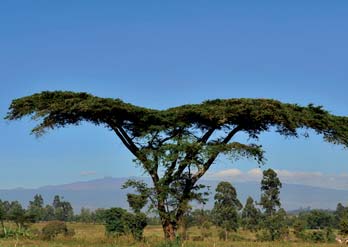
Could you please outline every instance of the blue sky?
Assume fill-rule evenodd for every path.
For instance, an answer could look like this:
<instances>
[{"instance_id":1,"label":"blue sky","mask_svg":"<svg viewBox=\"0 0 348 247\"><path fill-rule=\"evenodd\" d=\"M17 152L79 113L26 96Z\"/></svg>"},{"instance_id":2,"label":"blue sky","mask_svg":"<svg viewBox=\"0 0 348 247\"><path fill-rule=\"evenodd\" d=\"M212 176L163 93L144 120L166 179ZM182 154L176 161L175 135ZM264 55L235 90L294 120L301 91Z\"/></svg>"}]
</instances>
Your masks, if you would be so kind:
<instances>
[{"instance_id":1,"label":"blue sky","mask_svg":"<svg viewBox=\"0 0 348 247\"><path fill-rule=\"evenodd\" d=\"M78 1L30 1L2 0L0 6L0 114L4 117L12 99L45 90L63 90L84 91L100 96L119 98L134 104L161 109L187 103L198 103L206 99L247 97L272 98L286 102L304 104L313 103L322 105L334 114L348 115L347 102L348 80L348 1L173 1ZM105 129L87 124L53 131L39 139L29 134L35 123L27 119L16 122L0 121L0 162L2 170L0 174L0 188L33 187L49 184L57 184L109 176L121 177L142 174L132 163L132 157L112 133ZM299 172L320 172L326 174L348 173L348 150L322 142L321 138L313 135L308 139L286 140L271 133L262 135L259 143L264 145L268 161L266 167ZM221 158L211 172L234 168L246 171L254 168L258 165L245 159L232 164L227 160Z\"/></svg>"}]
</instances>

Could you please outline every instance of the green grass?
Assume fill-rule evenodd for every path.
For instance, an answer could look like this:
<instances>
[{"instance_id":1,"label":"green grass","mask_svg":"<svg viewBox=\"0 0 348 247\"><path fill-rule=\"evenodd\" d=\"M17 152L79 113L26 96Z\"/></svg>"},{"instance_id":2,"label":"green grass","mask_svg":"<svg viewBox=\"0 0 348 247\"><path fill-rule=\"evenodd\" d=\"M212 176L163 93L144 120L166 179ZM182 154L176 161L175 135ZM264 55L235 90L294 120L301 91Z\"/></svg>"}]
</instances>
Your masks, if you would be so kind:
<instances>
[{"instance_id":1,"label":"green grass","mask_svg":"<svg viewBox=\"0 0 348 247\"><path fill-rule=\"evenodd\" d=\"M148 226L144 231L145 238L145 242L135 242L131 237L125 236L118 238L109 238L104 235L104 226L96 224L69 223L69 227L73 228L76 232L75 236L67 238L59 235L54 241L45 241L37 239L0 239L0 247L66 247L148 247L167 247L163 240L163 233L160 226ZM322 243L324 244L299 242L291 234L288 241L277 242L260 242L256 241L255 234L241 230L236 233L236 236L244 240L232 241L220 241L218 238L218 230L212 227L209 231L212 234L203 241L195 241L189 240L169 247L274 247L278 246L285 247L324 247L337 246L337 243ZM191 240L195 236L202 236L202 230L195 227L188 229L188 234ZM40 230L46 223L39 223L30 227L33 229Z\"/></svg>"}]
</instances>

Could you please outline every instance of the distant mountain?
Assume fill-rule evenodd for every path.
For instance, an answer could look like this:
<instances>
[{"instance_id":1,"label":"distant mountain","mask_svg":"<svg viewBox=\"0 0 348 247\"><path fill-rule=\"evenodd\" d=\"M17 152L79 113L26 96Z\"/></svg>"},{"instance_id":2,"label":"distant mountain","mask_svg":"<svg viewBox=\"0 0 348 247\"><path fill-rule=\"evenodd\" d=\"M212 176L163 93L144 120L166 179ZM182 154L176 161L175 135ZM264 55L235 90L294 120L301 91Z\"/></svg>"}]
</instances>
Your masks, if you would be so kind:
<instances>
[{"instance_id":1,"label":"distant mountain","mask_svg":"<svg viewBox=\"0 0 348 247\"><path fill-rule=\"evenodd\" d=\"M81 207L85 207L93 209L100 208L106 208L114 206L128 208L126 200L126 195L129 191L121 189L122 184L130 178L117 178L105 177L105 178L82 182L77 182L69 184L46 186L35 189L27 189L21 188L5 190L0 190L0 199L13 201L14 200L20 201L22 205L27 206L29 201L32 200L35 194L42 194L46 204L51 204L54 195L61 195L66 200L71 202L76 212L79 212ZM344 190L327 189L302 185L284 184L281 193L281 199L283 207L287 210L294 210L308 207L326 209L334 209L339 201L344 204L348 202L348 191ZM260 195L260 184L255 182L233 183L236 188L241 202L245 203L247 197L251 196L258 202ZM208 203L204 207L208 209L213 206L213 197L215 188L219 181L205 180L202 183L209 186L211 194ZM134 178L138 180L143 178ZM149 182L148 178L144 180Z\"/></svg>"}]
</instances>

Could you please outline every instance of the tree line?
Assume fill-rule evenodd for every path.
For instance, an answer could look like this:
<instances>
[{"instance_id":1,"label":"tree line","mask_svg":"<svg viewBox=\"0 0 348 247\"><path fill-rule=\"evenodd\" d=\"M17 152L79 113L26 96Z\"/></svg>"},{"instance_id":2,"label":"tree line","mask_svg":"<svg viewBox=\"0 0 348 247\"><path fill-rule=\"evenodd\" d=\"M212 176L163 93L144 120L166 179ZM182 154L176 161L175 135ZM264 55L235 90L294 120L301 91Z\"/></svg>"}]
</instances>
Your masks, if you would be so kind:
<instances>
[{"instance_id":1,"label":"tree line","mask_svg":"<svg viewBox=\"0 0 348 247\"><path fill-rule=\"evenodd\" d=\"M318 242L330 242L335 240L335 235L332 229L336 229L340 235L346 237L348 234L348 208L339 203L334 211L318 209L300 211L295 214L288 213L281 207L280 192L282 185L274 169L263 170L263 177L261 181L261 196L258 202L249 196L246 201L244 207L238 198L236 190L231 183L223 181L218 184L214 198L215 202L214 206L212 210L195 209L196 210L188 210L182 223L181 234L187 239L187 230L189 227L196 226L201 229L202 235L202 239L211 235L210 226L218 226L220 230L219 237L224 240L234 239L238 236L232 233L239 229L243 229L255 233L258 240L272 241L285 239L289 238L290 231L292 231L296 237L302 240L308 240Z\"/></svg>"},{"instance_id":2,"label":"tree line","mask_svg":"<svg viewBox=\"0 0 348 247\"><path fill-rule=\"evenodd\" d=\"M235 233L240 228L254 233L259 240L275 241L288 238L291 230L298 239L322 242L327 241L332 241L336 238L332 229L338 229L340 234L344 236L348 235L348 208L339 203L334 211L316 209L301 211L295 214L289 214L281 207L280 192L282 185L275 170L269 169L264 171L260 186L261 195L258 201L249 196L243 206L238 198L237 191L230 182L222 181L217 185L214 197L214 207L210 210L187 208L183 217L179 224L180 232L176 235L181 239L189 239L187 228L197 226L201 231L201 240L211 235L211 226L219 228L219 237L223 240L232 240L239 237ZM6 231L4 221L11 221L15 223L18 229L26 228L32 223L43 221L51 222L49 226L55 228L64 226L61 222L72 221L76 222L105 224L106 233L110 236L131 235L137 240L141 240L143 236L143 230L149 224L161 224L160 217L146 214L142 211L149 199L143 196L145 191L142 194L127 194L127 199L131 212L121 208L99 209L93 210L86 208L82 208L79 214L74 214L71 203L56 195L50 205L44 205L43 197L37 193L26 209L17 201L0 201L0 220L2 228L2 233Z\"/></svg>"},{"instance_id":3,"label":"tree line","mask_svg":"<svg viewBox=\"0 0 348 247\"><path fill-rule=\"evenodd\" d=\"M52 204L44 205L44 201L42 196L40 194L36 194L26 209L22 206L20 202L16 201L4 201L0 200L0 219L1 225L4 229L4 221L14 221L18 228L25 227L25 225L29 223L33 223L41 221L50 221L54 220L65 221L70 221L74 219L73 209L70 202L66 201L58 195L54 196Z\"/></svg>"}]
</instances>

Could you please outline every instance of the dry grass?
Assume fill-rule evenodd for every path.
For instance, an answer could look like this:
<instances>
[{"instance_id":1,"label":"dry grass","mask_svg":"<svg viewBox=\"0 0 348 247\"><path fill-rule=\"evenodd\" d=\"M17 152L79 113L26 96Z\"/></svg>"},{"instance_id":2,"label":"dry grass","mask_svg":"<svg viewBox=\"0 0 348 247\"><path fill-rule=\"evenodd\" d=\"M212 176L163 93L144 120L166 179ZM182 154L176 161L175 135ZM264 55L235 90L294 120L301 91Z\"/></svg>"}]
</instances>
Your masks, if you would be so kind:
<instances>
[{"instance_id":1,"label":"dry grass","mask_svg":"<svg viewBox=\"0 0 348 247\"><path fill-rule=\"evenodd\" d=\"M46 241L34 239L0 239L0 247L81 247L152 247L159 246L164 247L163 240L163 233L160 226L148 226L144 233L146 241L141 243L135 242L131 237L109 238L104 235L104 226L96 224L70 223L69 226L74 229L76 233L74 237L67 238L60 236L53 241ZM184 247L279 247L321 247L339 246L334 243L315 244L311 243L297 242L293 239L287 242L259 242L255 241L255 235L246 231L239 231L237 234L243 238L243 241L219 241L217 235L217 230L212 227L209 231L213 234L203 241L186 241L177 246ZM201 229L195 228L190 228L188 232L189 236L201 236ZM46 223L40 223L32 226L33 229L40 230Z\"/></svg>"}]
</instances>

